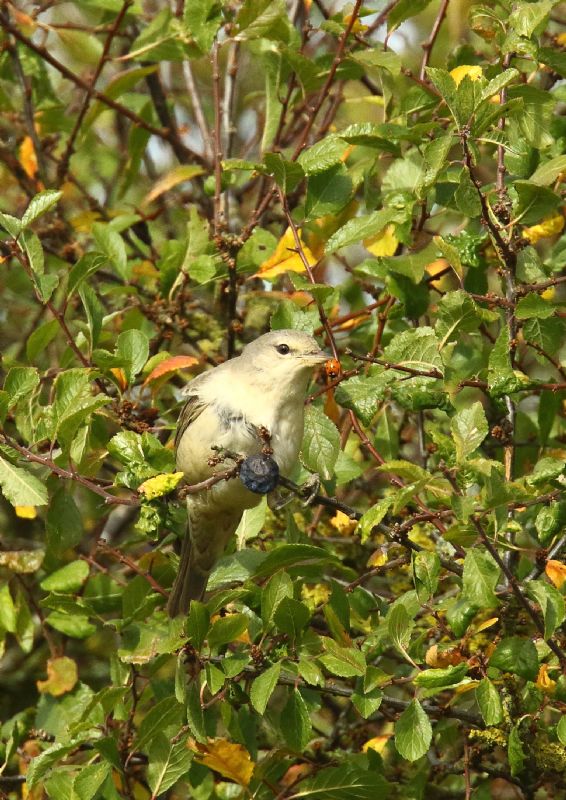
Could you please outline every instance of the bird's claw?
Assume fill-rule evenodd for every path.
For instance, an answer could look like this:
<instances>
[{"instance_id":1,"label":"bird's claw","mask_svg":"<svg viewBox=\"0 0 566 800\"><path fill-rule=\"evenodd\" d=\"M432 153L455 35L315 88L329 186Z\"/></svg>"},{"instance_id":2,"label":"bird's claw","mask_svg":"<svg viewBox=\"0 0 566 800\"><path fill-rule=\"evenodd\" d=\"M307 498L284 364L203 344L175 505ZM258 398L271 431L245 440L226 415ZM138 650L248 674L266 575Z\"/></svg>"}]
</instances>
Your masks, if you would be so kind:
<instances>
[{"instance_id":1,"label":"bird's claw","mask_svg":"<svg viewBox=\"0 0 566 800\"><path fill-rule=\"evenodd\" d=\"M309 506L315 499L319 491L321 481L320 477L317 473L313 473L300 487L303 507Z\"/></svg>"}]
</instances>

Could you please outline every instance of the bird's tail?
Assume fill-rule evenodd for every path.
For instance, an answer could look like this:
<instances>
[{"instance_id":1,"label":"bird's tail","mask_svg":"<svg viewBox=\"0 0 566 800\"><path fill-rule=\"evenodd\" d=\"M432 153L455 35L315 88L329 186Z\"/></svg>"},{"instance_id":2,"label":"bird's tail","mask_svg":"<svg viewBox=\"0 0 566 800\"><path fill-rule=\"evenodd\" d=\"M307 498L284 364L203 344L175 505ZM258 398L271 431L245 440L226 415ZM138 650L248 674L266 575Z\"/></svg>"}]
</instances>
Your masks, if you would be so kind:
<instances>
[{"instance_id":1,"label":"bird's tail","mask_svg":"<svg viewBox=\"0 0 566 800\"><path fill-rule=\"evenodd\" d=\"M238 526L241 514L235 515L206 515L189 513L189 520L181 551L179 569L169 596L167 610L170 617L188 613L191 600L201 600L205 592L209 576L217 560L221 557L228 542Z\"/></svg>"}]
</instances>

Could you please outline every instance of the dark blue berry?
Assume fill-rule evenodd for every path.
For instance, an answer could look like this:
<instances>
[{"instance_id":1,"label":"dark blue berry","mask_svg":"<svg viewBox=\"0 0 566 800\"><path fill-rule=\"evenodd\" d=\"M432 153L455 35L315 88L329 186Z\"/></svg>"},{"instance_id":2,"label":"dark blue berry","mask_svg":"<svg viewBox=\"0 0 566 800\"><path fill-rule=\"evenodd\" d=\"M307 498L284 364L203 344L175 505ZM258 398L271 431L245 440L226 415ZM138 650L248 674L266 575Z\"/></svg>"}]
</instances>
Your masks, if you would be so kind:
<instances>
[{"instance_id":1,"label":"dark blue berry","mask_svg":"<svg viewBox=\"0 0 566 800\"><path fill-rule=\"evenodd\" d=\"M258 494L266 494L272 491L277 486L279 479L279 469L277 464L273 458L267 455L260 454L250 456L243 461L240 468L240 478L243 484L251 491Z\"/></svg>"}]
</instances>

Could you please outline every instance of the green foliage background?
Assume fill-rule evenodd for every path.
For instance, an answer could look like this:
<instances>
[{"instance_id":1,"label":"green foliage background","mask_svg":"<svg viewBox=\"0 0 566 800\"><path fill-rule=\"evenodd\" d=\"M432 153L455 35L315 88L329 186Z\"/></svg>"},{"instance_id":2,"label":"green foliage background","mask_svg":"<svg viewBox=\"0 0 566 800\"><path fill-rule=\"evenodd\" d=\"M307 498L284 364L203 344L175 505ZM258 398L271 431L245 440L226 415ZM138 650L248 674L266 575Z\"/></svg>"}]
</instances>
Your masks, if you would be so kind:
<instances>
[{"instance_id":1,"label":"green foliage background","mask_svg":"<svg viewBox=\"0 0 566 800\"><path fill-rule=\"evenodd\" d=\"M461 0L334 3L274 0L153 0L85 0L60 4L1 4L2 49L0 54L1 304L0 478L1 796L12 798L221 798L360 800L372 798L566 798L564 568L564 266L563 205L566 7L554 1L473 4ZM298 485L317 471L323 484L313 504L247 512L235 544L211 577L207 603L193 603L188 619L168 620L164 608L185 523L171 441L186 379L231 354L270 327L313 330L340 359L341 373L319 374L311 391ZM275 270L257 277L268 259Z\"/></svg>"}]
</instances>

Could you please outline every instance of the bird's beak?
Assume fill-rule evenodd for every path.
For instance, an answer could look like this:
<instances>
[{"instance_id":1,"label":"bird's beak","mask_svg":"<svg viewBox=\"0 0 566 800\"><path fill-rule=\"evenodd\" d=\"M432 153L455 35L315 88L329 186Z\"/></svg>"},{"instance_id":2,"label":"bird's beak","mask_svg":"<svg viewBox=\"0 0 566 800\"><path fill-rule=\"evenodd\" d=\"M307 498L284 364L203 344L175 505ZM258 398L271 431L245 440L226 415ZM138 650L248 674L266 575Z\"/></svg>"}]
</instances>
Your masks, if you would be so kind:
<instances>
[{"instance_id":1,"label":"bird's beak","mask_svg":"<svg viewBox=\"0 0 566 800\"><path fill-rule=\"evenodd\" d=\"M310 365L315 366L323 363L330 358L329 354L321 350L320 350L305 354L304 358Z\"/></svg>"}]
</instances>

